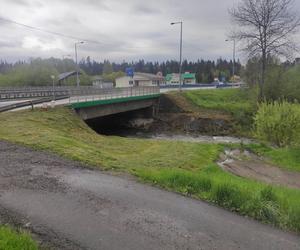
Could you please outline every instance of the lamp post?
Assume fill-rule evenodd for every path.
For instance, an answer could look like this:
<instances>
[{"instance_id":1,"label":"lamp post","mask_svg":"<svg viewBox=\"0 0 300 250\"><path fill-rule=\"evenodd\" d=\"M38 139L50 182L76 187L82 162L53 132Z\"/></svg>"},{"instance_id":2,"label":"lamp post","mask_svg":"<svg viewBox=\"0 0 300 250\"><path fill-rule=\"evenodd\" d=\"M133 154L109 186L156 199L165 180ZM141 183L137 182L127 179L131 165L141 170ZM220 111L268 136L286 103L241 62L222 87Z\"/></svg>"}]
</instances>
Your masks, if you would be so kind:
<instances>
[{"instance_id":1,"label":"lamp post","mask_svg":"<svg viewBox=\"0 0 300 250\"><path fill-rule=\"evenodd\" d=\"M171 25L181 24L180 25L180 54L179 71L179 90L181 93L182 89L182 40L183 26L183 22L181 21L179 22L172 22Z\"/></svg>"},{"instance_id":2,"label":"lamp post","mask_svg":"<svg viewBox=\"0 0 300 250\"><path fill-rule=\"evenodd\" d=\"M78 70L79 71L78 67L78 63L77 50L77 46L78 44L82 44L85 42L81 41L80 42L76 42L75 45L75 51L76 67L76 83L78 88L80 83L79 80L79 74Z\"/></svg>"},{"instance_id":3,"label":"lamp post","mask_svg":"<svg viewBox=\"0 0 300 250\"><path fill-rule=\"evenodd\" d=\"M52 101L55 101L55 95L54 84L55 76L53 75L51 75L52 83L52 93L53 91L52 96Z\"/></svg>"},{"instance_id":4,"label":"lamp post","mask_svg":"<svg viewBox=\"0 0 300 250\"><path fill-rule=\"evenodd\" d=\"M233 70L232 68L233 74L233 81L235 77L235 65L236 51L236 41L235 39L231 40L227 39L224 41L228 42L232 41L233 43Z\"/></svg>"}]
</instances>

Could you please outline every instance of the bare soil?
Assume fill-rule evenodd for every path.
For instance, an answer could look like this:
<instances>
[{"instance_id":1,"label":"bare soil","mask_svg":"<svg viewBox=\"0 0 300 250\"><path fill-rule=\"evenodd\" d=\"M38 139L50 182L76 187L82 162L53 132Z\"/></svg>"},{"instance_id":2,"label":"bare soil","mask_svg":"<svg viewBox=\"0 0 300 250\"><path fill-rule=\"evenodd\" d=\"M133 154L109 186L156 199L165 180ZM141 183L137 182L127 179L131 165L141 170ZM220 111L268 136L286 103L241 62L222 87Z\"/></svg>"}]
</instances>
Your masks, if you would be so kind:
<instances>
[{"instance_id":1,"label":"bare soil","mask_svg":"<svg viewBox=\"0 0 300 250\"><path fill-rule=\"evenodd\" d=\"M268 183L287 187L291 188L300 189L300 173L288 171L272 165L266 162L266 160L254 154L247 151L233 150L232 151L228 150L223 154L221 156L218 165L224 170L241 177L249 178Z\"/></svg>"},{"instance_id":2,"label":"bare soil","mask_svg":"<svg viewBox=\"0 0 300 250\"><path fill-rule=\"evenodd\" d=\"M174 94L162 95L160 99L159 112L154 123L150 129L150 130L162 133L163 132L172 131L172 133L182 133L213 135L230 135L234 133L233 119L230 115L220 111L214 110L201 109L193 104L183 96L179 94L175 93Z\"/></svg>"}]
</instances>

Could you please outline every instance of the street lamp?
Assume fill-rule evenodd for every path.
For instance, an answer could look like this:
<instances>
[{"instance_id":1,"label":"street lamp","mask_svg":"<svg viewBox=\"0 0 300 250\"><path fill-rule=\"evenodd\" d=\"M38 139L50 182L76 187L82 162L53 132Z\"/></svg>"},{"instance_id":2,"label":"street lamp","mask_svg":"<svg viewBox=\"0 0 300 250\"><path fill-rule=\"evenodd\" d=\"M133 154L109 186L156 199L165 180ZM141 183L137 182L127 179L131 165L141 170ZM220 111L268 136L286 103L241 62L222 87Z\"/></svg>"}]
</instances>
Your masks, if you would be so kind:
<instances>
[{"instance_id":1,"label":"street lamp","mask_svg":"<svg viewBox=\"0 0 300 250\"><path fill-rule=\"evenodd\" d=\"M83 41L79 41L81 42L76 42L75 45L75 51L76 65L76 79L77 87L79 87L79 82L80 84L79 79L79 74L78 70L79 72L78 65L77 50L77 46L78 44L82 44L85 42Z\"/></svg>"},{"instance_id":2,"label":"street lamp","mask_svg":"<svg viewBox=\"0 0 300 250\"><path fill-rule=\"evenodd\" d=\"M182 36L183 26L183 22L181 21L179 22L172 22L171 25L181 24L180 25L180 56L179 71L179 91L182 91Z\"/></svg>"},{"instance_id":3,"label":"street lamp","mask_svg":"<svg viewBox=\"0 0 300 250\"><path fill-rule=\"evenodd\" d=\"M51 75L52 83L52 93L53 91L52 96L52 101L56 100L55 99L55 97L54 84L55 76L53 75Z\"/></svg>"},{"instance_id":4,"label":"street lamp","mask_svg":"<svg viewBox=\"0 0 300 250\"><path fill-rule=\"evenodd\" d=\"M227 39L225 41L227 42L231 42L232 40L233 44L233 70L232 68L233 74L233 81L235 77L235 65L236 51L236 41L235 39L231 40Z\"/></svg>"}]
</instances>

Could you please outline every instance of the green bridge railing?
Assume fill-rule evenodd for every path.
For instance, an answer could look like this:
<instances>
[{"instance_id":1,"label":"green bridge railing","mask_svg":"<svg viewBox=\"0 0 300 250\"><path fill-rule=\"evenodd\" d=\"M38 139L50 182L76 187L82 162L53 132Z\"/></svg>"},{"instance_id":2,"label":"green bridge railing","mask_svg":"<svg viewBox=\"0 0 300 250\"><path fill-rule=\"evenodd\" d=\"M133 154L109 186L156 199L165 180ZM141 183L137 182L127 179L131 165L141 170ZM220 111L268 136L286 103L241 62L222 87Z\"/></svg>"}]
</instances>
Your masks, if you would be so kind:
<instances>
[{"instance_id":1,"label":"green bridge railing","mask_svg":"<svg viewBox=\"0 0 300 250\"><path fill-rule=\"evenodd\" d=\"M139 87L118 88L108 89L102 89L101 93L97 93L90 95L85 95L71 96L69 99L69 103L73 108L77 108L98 105L102 105L107 104L124 102L132 100L140 100L150 98L158 97L160 94L160 90L159 86L143 86Z\"/></svg>"}]
</instances>

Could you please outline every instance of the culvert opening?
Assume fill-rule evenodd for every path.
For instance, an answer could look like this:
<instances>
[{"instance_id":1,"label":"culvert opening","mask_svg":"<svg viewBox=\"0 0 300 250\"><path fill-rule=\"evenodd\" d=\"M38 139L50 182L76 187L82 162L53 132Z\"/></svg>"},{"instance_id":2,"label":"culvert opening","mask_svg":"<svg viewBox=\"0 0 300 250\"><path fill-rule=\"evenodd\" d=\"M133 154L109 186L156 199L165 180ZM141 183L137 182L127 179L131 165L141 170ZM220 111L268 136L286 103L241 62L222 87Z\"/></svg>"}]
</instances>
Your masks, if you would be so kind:
<instances>
[{"instance_id":1,"label":"culvert opening","mask_svg":"<svg viewBox=\"0 0 300 250\"><path fill-rule=\"evenodd\" d=\"M148 108L144 109L115 114L87 120L85 121L87 125L99 134L106 135L127 136L139 134L137 133L142 132L147 132L150 128L154 120L152 117L152 109Z\"/></svg>"}]
</instances>

